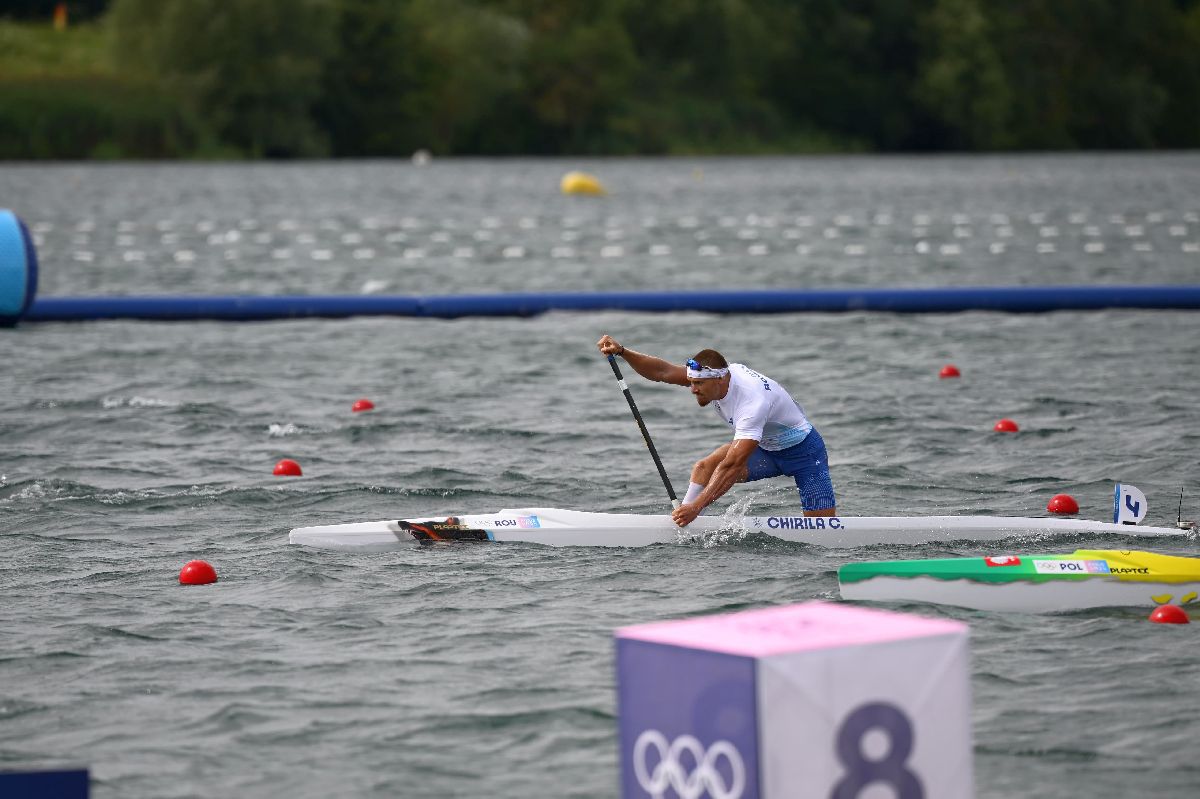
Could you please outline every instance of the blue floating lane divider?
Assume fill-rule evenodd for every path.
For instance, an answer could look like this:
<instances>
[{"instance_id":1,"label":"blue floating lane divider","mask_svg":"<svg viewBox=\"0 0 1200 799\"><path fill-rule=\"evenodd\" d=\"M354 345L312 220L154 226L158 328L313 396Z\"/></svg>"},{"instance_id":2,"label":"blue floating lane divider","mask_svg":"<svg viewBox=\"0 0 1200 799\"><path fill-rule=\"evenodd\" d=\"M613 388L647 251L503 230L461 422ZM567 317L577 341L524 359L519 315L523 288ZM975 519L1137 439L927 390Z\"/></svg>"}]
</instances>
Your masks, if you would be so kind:
<instances>
[{"instance_id":1,"label":"blue floating lane divider","mask_svg":"<svg viewBox=\"0 0 1200 799\"><path fill-rule=\"evenodd\" d=\"M34 244L27 228L21 219L8 209L0 209L0 327L13 325L20 319L34 301L37 285L37 259Z\"/></svg>"},{"instance_id":2,"label":"blue floating lane divider","mask_svg":"<svg viewBox=\"0 0 1200 799\"><path fill-rule=\"evenodd\" d=\"M336 318L371 315L422 316L418 297L388 296L236 296L139 296L39 297L24 317L24 321L73 321L115 319L129 319L167 321L221 320L228 321L257 321L315 317Z\"/></svg>"},{"instance_id":3,"label":"blue floating lane divider","mask_svg":"<svg viewBox=\"0 0 1200 799\"><path fill-rule=\"evenodd\" d=\"M1122 286L1056 286L883 289L542 293L424 296L157 296L39 297L23 316L26 321L74 321L106 319L255 321L313 317L394 316L449 318L476 316L533 316L552 311L607 311L736 313L741 314L818 312L946 313L983 310L1001 312L1030 313L1066 310L1131 309L1200 310L1200 285L1130 285Z\"/></svg>"}]
</instances>

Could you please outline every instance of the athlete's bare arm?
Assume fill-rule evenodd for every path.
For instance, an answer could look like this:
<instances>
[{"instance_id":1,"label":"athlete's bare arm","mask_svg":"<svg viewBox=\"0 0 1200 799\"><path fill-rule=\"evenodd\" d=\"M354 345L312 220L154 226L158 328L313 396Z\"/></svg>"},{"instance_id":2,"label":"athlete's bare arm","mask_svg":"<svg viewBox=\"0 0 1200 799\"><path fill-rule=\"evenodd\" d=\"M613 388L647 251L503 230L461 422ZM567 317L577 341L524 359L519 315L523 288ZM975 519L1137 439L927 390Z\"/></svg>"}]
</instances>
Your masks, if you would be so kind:
<instances>
[{"instance_id":1,"label":"athlete's bare arm","mask_svg":"<svg viewBox=\"0 0 1200 799\"><path fill-rule=\"evenodd\" d=\"M685 386L689 385L686 369L683 365L673 364L658 357L638 352L623 346L606 333L597 343L599 350L605 355L616 355L621 357L641 376L652 381Z\"/></svg>"},{"instance_id":2,"label":"athlete's bare arm","mask_svg":"<svg viewBox=\"0 0 1200 799\"><path fill-rule=\"evenodd\" d=\"M694 502L682 505L673 511L672 518L678 526L685 526L699 516L702 510L725 494L732 486L746 478L748 460L758 446L758 441L751 439L737 439L732 442L721 461L713 472L704 489Z\"/></svg>"}]
</instances>

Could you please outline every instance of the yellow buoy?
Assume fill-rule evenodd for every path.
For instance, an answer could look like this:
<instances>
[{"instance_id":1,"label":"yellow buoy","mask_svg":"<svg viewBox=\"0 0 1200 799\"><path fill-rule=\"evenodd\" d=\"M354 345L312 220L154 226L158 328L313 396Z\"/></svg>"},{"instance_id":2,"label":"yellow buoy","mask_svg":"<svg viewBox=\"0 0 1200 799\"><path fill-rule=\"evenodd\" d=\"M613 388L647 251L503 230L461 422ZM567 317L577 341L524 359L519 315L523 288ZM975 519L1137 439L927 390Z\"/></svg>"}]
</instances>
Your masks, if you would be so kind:
<instances>
[{"instance_id":1,"label":"yellow buoy","mask_svg":"<svg viewBox=\"0 0 1200 799\"><path fill-rule=\"evenodd\" d=\"M563 194L581 194L599 196L607 194L606 190L596 177L587 173L576 171L566 173L562 178L560 186Z\"/></svg>"}]
</instances>

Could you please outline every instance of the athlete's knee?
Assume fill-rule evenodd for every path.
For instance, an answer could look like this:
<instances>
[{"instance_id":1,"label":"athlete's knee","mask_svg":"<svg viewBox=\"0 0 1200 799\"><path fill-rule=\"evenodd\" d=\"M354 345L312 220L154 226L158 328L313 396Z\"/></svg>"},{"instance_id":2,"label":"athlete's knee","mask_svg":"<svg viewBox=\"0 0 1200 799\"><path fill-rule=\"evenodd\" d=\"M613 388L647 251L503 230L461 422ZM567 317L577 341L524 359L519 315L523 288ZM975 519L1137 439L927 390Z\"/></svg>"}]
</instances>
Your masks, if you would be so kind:
<instances>
[{"instance_id":1,"label":"athlete's knee","mask_svg":"<svg viewBox=\"0 0 1200 799\"><path fill-rule=\"evenodd\" d=\"M712 453L697 461L693 466L691 474L691 481L699 483L706 483L719 464L722 462L728 449L728 445L724 445Z\"/></svg>"},{"instance_id":2,"label":"athlete's knee","mask_svg":"<svg viewBox=\"0 0 1200 799\"><path fill-rule=\"evenodd\" d=\"M691 472L691 481L703 484L707 482L716 466L708 456L699 460L694 463Z\"/></svg>"},{"instance_id":3,"label":"athlete's knee","mask_svg":"<svg viewBox=\"0 0 1200 799\"><path fill-rule=\"evenodd\" d=\"M835 495L831 479L827 470L822 470L815 474L810 474L804 481L797 480L804 516L837 516Z\"/></svg>"}]
</instances>

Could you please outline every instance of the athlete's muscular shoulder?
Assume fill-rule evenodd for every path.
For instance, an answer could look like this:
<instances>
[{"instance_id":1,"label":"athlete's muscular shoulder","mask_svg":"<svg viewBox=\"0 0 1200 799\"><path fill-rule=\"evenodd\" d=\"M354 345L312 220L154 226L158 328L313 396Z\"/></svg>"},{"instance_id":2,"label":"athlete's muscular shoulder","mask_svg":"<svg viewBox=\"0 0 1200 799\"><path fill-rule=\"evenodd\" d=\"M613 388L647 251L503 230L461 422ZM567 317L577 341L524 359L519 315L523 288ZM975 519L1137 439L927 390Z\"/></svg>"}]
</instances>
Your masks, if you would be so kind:
<instances>
[{"instance_id":1,"label":"athlete's muscular shoulder","mask_svg":"<svg viewBox=\"0 0 1200 799\"><path fill-rule=\"evenodd\" d=\"M730 367L736 367L744 377L756 384L763 390L770 391L772 387L772 383L771 379L744 364L734 363Z\"/></svg>"}]
</instances>

